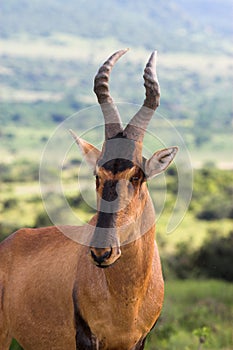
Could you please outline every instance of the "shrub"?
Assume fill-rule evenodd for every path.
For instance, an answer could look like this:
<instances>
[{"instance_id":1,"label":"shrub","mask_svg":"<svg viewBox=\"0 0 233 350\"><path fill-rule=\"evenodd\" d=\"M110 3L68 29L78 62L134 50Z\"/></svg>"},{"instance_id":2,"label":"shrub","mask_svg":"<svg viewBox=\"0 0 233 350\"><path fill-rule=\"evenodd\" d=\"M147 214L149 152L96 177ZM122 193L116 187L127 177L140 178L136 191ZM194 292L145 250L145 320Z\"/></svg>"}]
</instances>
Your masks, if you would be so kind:
<instances>
[{"instance_id":1,"label":"shrub","mask_svg":"<svg viewBox=\"0 0 233 350\"><path fill-rule=\"evenodd\" d=\"M186 243L182 242L176 246L176 252L172 255L171 255L167 258L167 262L164 263L166 264L167 263L167 268L169 275L172 275L177 278L181 279L185 279L189 278L194 277L194 270L193 253L190 251L188 243Z\"/></svg>"},{"instance_id":2,"label":"shrub","mask_svg":"<svg viewBox=\"0 0 233 350\"><path fill-rule=\"evenodd\" d=\"M166 271L168 271L168 276L172 276L181 279L185 279L199 277L203 277L221 279L229 281L233 281L233 271L232 267L233 261L233 231L231 231L227 237L218 237L216 232L210 232L211 236L205 241L201 248L193 252L191 252L187 243L182 243L177 245L175 253L163 259L163 264L166 268L165 273L166 278Z\"/></svg>"},{"instance_id":3,"label":"shrub","mask_svg":"<svg viewBox=\"0 0 233 350\"><path fill-rule=\"evenodd\" d=\"M38 214L36 218L34 226L35 228L38 227L44 227L53 225L47 213L46 212L42 212Z\"/></svg>"},{"instance_id":4,"label":"shrub","mask_svg":"<svg viewBox=\"0 0 233 350\"><path fill-rule=\"evenodd\" d=\"M12 208L17 206L17 200L14 198L9 198L7 199L3 202L3 206L4 210Z\"/></svg>"},{"instance_id":5,"label":"shrub","mask_svg":"<svg viewBox=\"0 0 233 350\"><path fill-rule=\"evenodd\" d=\"M224 279L228 281L233 281L233 271L232 267L233 261L233 231L231 231L228 237L219 237L209 238L204 244L199 251L195 253L194 263L197 268L199 275L203 275L207 277L214 278Z\"/></svg>"},{"instance_id":6,"label":"shrub","mask_svg":"<svg viewBox=\"0 0 233 350\"><path fill-rule=\"evenodd\" d=\"M202 209L197 213L197 217L198 219L210 221L211 220L216 220L226 218L232 218L233 216L232 203L231 199L224 196L217 194L219 195L214 195L210 196L208 200L204 203Z\"/></svg>"}]
</instances>

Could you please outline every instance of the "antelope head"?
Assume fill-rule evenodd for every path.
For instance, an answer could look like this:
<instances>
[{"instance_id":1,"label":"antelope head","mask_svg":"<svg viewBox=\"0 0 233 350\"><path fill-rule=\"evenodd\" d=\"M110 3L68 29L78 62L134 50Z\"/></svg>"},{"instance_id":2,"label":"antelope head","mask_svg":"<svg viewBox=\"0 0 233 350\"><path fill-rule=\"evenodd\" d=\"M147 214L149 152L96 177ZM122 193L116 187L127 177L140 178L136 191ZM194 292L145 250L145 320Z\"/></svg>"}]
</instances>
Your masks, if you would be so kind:
<instances>
[{"instance_id":1,"label":"antelope head","mask_svg":"<svg viewBox=\"0 0 233 350\"><path fill-rule=\"evenodd\" d=\"M160 90L156 73L156 52L152 53L144 71L144 84L146 91L146 97L142 106L124 129L120 117L109 91L109 79L112 68L119 58L126 53L127 49L118 51L111 56L100 68L94 80L94 89L103 113L105 124L105 140L101 151L89 143L78 137L72 132L75 139L81 150L84 157L93 170L96 180L97 204L97 211L96 224L90 244L90 249L89 253L92 260L98 267L108 267L121 257L121 246L133 241L154 227L154 211L148 191L146 182L167 168L177 152L178 148L172 147L155 152L149 160L145 159L142 154L143 139L147 126L159 104L160 96Z\"/></svg>"}]
</instances>

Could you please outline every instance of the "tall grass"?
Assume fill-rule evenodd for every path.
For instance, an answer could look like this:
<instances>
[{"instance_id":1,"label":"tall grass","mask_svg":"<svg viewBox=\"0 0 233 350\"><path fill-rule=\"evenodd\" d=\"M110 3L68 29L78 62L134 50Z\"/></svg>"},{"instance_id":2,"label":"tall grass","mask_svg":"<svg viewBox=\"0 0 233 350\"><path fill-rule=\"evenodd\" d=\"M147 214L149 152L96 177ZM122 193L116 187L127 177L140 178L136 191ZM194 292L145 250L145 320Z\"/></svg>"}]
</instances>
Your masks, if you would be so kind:
<instances>
[{"instance_id":1,"label":"tall grass","mask_svg":"<svg viewBox=\"0 0 233 350\"><path fill-rule=\"evenodd\" d=\"M233 343L232 323L233 321L233 305L232 301L233 289L233 284L216 280L191 280L181 281L175 280L165 282L165 299L163 311L158 323L150 335L146 345L146 350L196 350L200 349L217 350L221 349L228 350L232 349Z\"/></svg>"}]
</instances>

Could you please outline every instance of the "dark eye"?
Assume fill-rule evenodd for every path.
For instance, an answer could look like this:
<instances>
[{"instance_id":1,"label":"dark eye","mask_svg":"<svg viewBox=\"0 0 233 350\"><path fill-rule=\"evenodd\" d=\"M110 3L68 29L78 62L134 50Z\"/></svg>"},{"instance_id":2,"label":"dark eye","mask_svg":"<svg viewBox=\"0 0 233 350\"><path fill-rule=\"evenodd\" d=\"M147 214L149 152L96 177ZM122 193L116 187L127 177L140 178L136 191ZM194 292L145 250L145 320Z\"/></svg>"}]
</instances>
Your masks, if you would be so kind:
<instances>
[{"instance_id":1,"label":"dark eye","mask_svg":"<svg viewBox=\"0 0 233 350\"><path fill-rule=\"evenodd\" d=\"M135 176L131 177L129 181L132 182L138 182L139 181L139 177L138 176Z\"/></svg>"}]
</instances>

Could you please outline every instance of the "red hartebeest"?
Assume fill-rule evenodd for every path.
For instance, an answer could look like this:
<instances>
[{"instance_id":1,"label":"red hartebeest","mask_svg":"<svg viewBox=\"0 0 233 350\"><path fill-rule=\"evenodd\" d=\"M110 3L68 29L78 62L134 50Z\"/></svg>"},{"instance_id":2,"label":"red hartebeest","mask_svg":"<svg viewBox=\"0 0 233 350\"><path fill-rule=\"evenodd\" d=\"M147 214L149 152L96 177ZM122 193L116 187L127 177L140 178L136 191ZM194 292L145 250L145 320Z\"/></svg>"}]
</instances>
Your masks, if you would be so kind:
<instances>
[{"instance_id":1,"label":"red hartebeest","mask_svg":"<svg viewBox=\"0 0 233 350\"><path fill-rule=\"evenodd\" d=\"M160 93L155 68L156 55L152 53L145 69L144 77L146 92L146 97L143 105L125 128L122 127L120 117L109 93L109 76L114 63L128 50L121 50L112 55L99 70L96 76L94 90L102 109L105 120L105 141L101 151L73 134L86 160L92 168L96 177L97 213L88 224L81 227L68 226L31 229L20 229L0 244L0 350L7 350L13 337L27 350L98 350L143 350L146 337L159 317L163 302L164 286L157 246L154 240L155 216L146 181L167 168L177 152L177 146L158 151L147 161L142 155L142 144L145 130L155 110L159 104ZM89 246L80 244L62 234L64 230L74 236L86 234L90 239Z\"/></svg>"}]
</instances>

